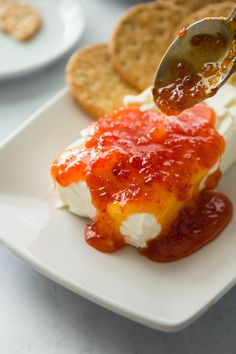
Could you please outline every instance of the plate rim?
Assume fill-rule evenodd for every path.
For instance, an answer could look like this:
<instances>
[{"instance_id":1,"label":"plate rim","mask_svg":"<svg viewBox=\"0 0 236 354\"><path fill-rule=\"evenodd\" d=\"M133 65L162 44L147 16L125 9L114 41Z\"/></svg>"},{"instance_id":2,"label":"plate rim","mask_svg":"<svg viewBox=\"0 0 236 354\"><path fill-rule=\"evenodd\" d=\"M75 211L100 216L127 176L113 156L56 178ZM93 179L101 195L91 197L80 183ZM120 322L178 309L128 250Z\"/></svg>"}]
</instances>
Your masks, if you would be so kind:
<instances>
[{"instance_id":1,"label":"plate rim","mask_svg":"<svg viewBox=\"0 0 236 354\"><path fill-rule=\"evenodd\" d=\"M138 313L134 310L130 310L127 306L115 301L108 297L98 294L98 295L89 289L61 276L60 274L39 260L23 247L18 246L3 236L0 231L0 244L5 247L31 267L51 280L72 291L94 303L114 312L115 313L153 329L165 332L175 332L181 330L189 325L203 314L209 308L213 305L236 284L236 276L234 276L227 286L223 287L216 293L214 297L201 307L190 313L184 317L177 320L170 320L156 315L152 315L148 313ZM35 111L32 115L1 142L0 143L0 152L6 148L14 139L32 124L41 117L41 114L48 110L53 105L68 95L69 95L69 91L67 87L66 86L44 104Z\"/></svg>"},{"instance_id":2,"label":"plate rim","mask_svg":"<svg viewBox=\"0 0 236 354\"><path fill-rule=\"evenodd\" d=\"M55 62L65 55L70 49L74 47L77 42L81 37L82 36L85 29L86 22L86 18L84 9L80 2L73 0L79 10L80 16L80 27L77 34L73 40L74 41L70 41L55 54L53 54L49 57L42 60L41 62L30 65L26 68L22 69L17 69L6 71L3 73L0 72L0 80L6 80L23 76L39 70L44 68Z\"/></svg>"}]
</instances>

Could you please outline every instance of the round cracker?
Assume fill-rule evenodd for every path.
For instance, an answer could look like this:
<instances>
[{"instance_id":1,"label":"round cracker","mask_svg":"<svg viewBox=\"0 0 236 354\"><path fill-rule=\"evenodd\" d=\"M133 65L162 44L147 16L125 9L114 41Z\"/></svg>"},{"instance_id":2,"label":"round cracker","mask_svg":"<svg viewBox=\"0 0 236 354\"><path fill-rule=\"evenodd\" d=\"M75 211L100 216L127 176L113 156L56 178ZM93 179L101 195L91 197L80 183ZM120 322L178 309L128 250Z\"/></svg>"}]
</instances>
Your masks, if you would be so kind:
<instances>
[{"instance_id":1,"label":"round cracker","mask_svg":"<svg viewBox=\"0 0 236 354\"><path fill-rule=\"evenodd\" d=\"M179 30L184 27L187 27L193 23L205 18L210 17L228 17L236 6L236 0L235 2L229 1L224 1L226 2L216 3L212 4L192 13L185 18L178 26L174 33L173 39L174 38L178 35ZM230 77L229 81L231 84L236 85L236 74L234 74Z\"/></svg>"},{"instance_id":2,"label":"round cracker","mask_svg":"<svg viewBox=\"0 0 236 354\"><path fill-rule=\"evenodd\" d=\"M163 1L168 1L173 3L173 2L177 5L181 6L185 6L189 8L191 11L195 11L212 4L219 3L223 2L221 1L223 0L187 0L189 1L183 0L165 0Z\"/></svg>"},{"instance_id":3,"label":"round cracker","mask_svg":"<svg viewBox=\"0 0 236 354\"><path fill-rule=\"evenodd\" d=\"M107 44L96 44L85 47L81 49L71 57L66 68L66 78L71 93L76 99L84 110L94 117L99 117L108 113L123 104L123 96L130 94L137 94L137 91L123 81L113 68Z\"/></svg>"},{"instance_id":4,"label":"round cracker","mask_svg":"<svg viewBox=\"0 0 236 354\"><path fill-rule=\"evenodd\" d=\"M190 14L179 23L173 35L174 39L178 34L179 30L184 27L187 27L193 23L208 17L221 17L221 16L225 17L229 16L235 7L236 5L236 0L235 2L229 1L224 1L226 2L216 3L212 4L198 10Z\"/></svg>"},{"instance_id":5,"label":"round cracker","mask_svg":"<svg viewBox=\"0 0 236 354\"><path fill-rule=\"evenodd\" d=\"M122 78L137 89L142 90L153 83L156 70L162 57L172 40L172 35L179 22L184 18L192 11L212 2L216 3L222 0L159 0L146 4L140 4L133 7L122 16L113 33L110 47L113 63Z\"/></svg>"},{"instance_id":6,"label":"round cracker","mask_svg":"<svg viewBox=\"0 0 236 354\"><path fill-rule=\"evenodd\" d=\"M181 19L190 11L188 7L176 5L172 0L170 5L170 1L166 1L141 4L135 6L125 13L114 30L110 46L113 64L116 68L123 79L141 91L153 83L156 69L161 59L171 40L171 34Z\"/></svg>"},{"instance_id":7,"label":"round cracker","mask_svg":"<svg viewBox=\"0 0 236 354\"><path fill-rule=\"evenodd\" d=\"M33 37L37 33L41 26L41 19L39 15L35 9L31 6L11 1L0 1L0 30L9 34L15 38L20 41L26 41Z\"/></svg>"}]
</instances>

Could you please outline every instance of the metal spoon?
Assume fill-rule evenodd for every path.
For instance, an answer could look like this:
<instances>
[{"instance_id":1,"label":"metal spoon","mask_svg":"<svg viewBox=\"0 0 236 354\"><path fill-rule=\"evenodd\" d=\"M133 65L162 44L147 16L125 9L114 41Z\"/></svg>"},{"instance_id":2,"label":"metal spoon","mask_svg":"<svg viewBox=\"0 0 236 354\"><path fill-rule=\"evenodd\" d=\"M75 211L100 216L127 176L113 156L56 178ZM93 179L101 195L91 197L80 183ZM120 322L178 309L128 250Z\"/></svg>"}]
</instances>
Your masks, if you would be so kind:
<instances>
[{"instance_id":1,"label":"metal spoon","mask_svg":"<svg viewBox=\"0 0 236 354\"><path fill-rule=\"evenodd\" d=\"M206 89L204 97L195 98L191 100L191 94L187 104L183 104L183 107L179 110L181 111L215 94L220 87L226 82L235 70L236 66L236 49L236 7L228 18L218 17L220 18L207 18L193 24L179 34L179 36L175 39L166 52L157 70L153 92L154 100L161 110L165 113L163 109L159 104L157 98L158 90L165 88L174 83L172 65L173 62L187 62L191 64L193 73L199 73L205 62L214 65L218 65L221 69L213 75L211 75L211 83L207 82ZM200 35L217 36L224 39L224 46L220 52L216 46L213 51L209 49L204 51L198 48L193 45L193 39ZM171 112L171 100L163 103L168 104ZM177 91L173 94L178 95ZM229 57L229 61L225 59Z\"/></svg>"}]
</instances>

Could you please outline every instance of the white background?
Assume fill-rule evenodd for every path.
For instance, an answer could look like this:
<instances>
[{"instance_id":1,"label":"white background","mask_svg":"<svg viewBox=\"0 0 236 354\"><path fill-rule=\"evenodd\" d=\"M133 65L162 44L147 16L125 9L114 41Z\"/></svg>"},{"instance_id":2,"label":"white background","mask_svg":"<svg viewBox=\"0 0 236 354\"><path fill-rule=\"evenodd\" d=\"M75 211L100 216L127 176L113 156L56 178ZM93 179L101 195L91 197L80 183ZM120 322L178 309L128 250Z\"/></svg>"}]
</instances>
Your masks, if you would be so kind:
<instances>
[{"instance_id":1,"label":"white background","mask_svg":"<svg viewBox=\"0 0 236 354\"><path fill-rule=\"evenodd\" d=\"M152 330L116 315L76 295L56 284L32 270L8 251L1 247L0 252L0 354L114 354L188 354L236 354L236 287L232 290L216 305L192 325L183 331L172 334L165 334ZM23 122L30 115L64 86L64 68L70 53L55 64L41 71L23 78L15 80L0 82L0 140L2 140ZM81 0L87 19L87 25L83 36L77 47L90 43L108 40L114 25L122 12L137 1L125 0ZM142 283L140 279L140 288Z\"/></svg>"}]
</instances>

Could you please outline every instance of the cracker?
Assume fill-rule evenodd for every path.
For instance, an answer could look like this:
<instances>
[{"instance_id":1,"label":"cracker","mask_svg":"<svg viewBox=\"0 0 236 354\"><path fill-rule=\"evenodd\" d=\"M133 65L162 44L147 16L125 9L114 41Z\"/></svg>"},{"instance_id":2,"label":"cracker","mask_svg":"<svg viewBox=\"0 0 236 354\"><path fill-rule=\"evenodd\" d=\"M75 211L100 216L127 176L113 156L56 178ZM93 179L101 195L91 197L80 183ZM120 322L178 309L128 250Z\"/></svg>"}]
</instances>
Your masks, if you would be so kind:
<instances>
[{"instance_id":1,"label":"cracker","mask_svg":"<svg viewBox=\"0 0 236 354\"><path fill-rule=\"evenodd\" d=\"M39 14L31 6L25 5L21 3L9 1L0 1L0 30L9 34L15 38L20 41L26 41L33 37L37 33L41 26L41 20Z\"/></svg>"},{"instance_id":2,"label":"cracker","mask_svg":"<svg viewBox=\"0 0 236 354\"><path fill-rule=\"evenodd\" d=\"M190 14L179 23L173 35L174 39L178 34L179 30L184 27L187 27L193 23L208 17L222 17L220 16L226 17L230 15L236 5L236 0L235 2L229 1L224 1L226 2L219 3L215 3L204 7Z\"/></svg>"},{"instance_id":3,"label":"cracker","mask_svg":"<svg viewBox=\"0 0 236 354\"><path fill-rule=\"evenodd\" d=\"M175 3L176 5L188 7L191 11L195 11L207 6L211 4L220 3L223 1L221 0L187 0L189 1L183 0L163 0L165 1L169 1L169 3Z\"/></svg>"},{"instance_id":4,"label":"cracker","mask_svg":"<svg viewBox=\"0 0 236 354\"><path fill-rule=\"evenodd\" d=\"M66 70L66 78L71 93L76 99L84 110L95 117L103 116L123 104L123 96L130 94L137 94L137 91L123 81L113 68L107 44L95 44L83 48L73 55L68 64Z\"/></svg>"},{"instance_id":5,"label":"cracker","mask_svg":"<svg viewBox=\"0 0 236 354\"><path fill-rule=\"evenodd\" d=\"M187 27L193 23L207 17L221 17L219 16L228 17L236 6L236 1L234 2L230 1L232 2L224 1L226 2L219 3L215 3L207 6L199 10L192 13L185 18L178 26L175 32L174 31L173 39L177 36L180 29L184 27ZM231 84L236 85L236 74L234 74L230 77L229 81Z\"/></svg>"},{"instance_id":6,"label":"cracker","mask_svg":"<svg viewBox=\"0 0 236 354\"><path fill-rule=\"evenodd\" d=\"M160 61L168 47L172 41L172 35L176 28L179 22L194 10L206 4L214 2L215 3L222 0L161 0L150 3L137 5L133 7L122 16L113 33L110 48L113 63L119 73L123 79L141 91L153 83L155 77L155 73Z\"/></svg>"},{"instance_id":7,"label":"cracker","mask_svg":"<svg viewBox=\"0 0 236 354\"><path fill-rule=\"evenodd\" d=\"M190 8L186 6L176 4L174 0L165 0L156 2L136 5L123 15L113 33L110 48L113 63L122 78L141 91L153 83L157 67L166 49L171 42L172 34L177 25L183 17L190 12Z\"/></svg>"}]
</instances>

